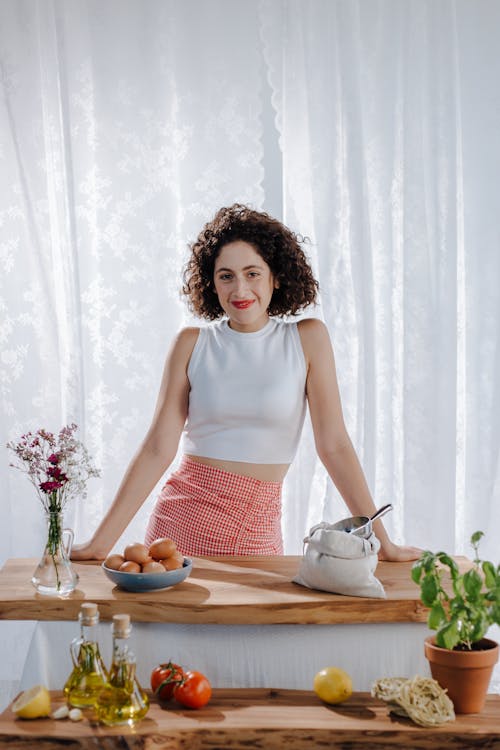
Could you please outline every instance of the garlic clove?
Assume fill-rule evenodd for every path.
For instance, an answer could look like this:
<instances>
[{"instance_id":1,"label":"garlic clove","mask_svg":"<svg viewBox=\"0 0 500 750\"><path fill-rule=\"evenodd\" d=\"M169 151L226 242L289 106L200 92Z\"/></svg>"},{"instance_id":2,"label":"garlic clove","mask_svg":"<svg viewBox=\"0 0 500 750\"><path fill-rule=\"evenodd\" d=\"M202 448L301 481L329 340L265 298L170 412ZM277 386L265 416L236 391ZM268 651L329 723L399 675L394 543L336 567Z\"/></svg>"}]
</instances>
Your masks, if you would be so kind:
<instances>
[{"instance_id":1,"label":"garlic clove","mask_svg":"<svg viewBox=\"0 0 500 750\"><path fill-rule=\"evenodd\" d=\"M62 705L52 712L51 717L56 720L67 718L69 714L69 710L67 705L63 704L65 705Z\"/></svg>"}]
</instances>

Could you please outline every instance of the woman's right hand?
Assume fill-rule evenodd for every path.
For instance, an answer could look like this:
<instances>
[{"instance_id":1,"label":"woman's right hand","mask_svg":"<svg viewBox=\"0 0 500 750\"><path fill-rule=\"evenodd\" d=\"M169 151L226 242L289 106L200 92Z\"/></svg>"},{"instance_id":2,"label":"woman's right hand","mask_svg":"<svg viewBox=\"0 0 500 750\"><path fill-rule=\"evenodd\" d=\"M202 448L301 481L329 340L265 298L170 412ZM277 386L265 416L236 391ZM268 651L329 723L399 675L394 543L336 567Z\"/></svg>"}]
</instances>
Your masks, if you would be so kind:
<instances>
[{"instance_id":1,"label":"woman's right hand","mask_svg":"<svg viewBox=\"0 0 500 750\"><path fill-rule=\"evenodd\" d=\"M85 543L74 545L71 550L70 558L74 561L103 561L106 557L108 555L101 550L97 550L92 540Z\"/></svg>"}]
</instances>

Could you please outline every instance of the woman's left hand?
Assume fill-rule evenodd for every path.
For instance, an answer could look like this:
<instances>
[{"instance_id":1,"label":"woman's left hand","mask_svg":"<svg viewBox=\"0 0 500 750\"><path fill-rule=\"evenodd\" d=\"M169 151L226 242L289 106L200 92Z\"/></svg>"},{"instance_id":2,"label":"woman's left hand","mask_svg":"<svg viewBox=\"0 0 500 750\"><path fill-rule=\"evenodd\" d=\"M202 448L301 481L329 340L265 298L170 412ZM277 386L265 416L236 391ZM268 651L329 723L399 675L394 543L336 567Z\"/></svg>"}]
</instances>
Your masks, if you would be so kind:
<instances>
[{"instance_id":1,"label":"woman's left hand","mask_svg":"<svg viewBox=\"0 0 500 750\"><path fill-rule=\"evenodd\" d=\"M421 555L423 550L419 548L411 546L400 546L391 542L383 548L381 548L378 554L379 561L398 562L404 562L418 559Z\"/></svg>"}]
</instances>

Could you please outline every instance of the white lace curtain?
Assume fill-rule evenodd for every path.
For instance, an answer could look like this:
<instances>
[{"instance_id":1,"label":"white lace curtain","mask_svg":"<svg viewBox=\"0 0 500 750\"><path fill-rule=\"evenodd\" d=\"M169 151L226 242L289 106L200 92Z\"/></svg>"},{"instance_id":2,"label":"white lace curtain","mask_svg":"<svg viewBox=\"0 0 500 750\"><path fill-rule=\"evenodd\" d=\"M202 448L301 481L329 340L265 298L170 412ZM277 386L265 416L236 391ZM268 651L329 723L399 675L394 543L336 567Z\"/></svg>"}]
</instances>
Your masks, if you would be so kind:
<instances>
[{"instance_id":1,"label":"white lace curtain","mask_svg":"<svg viewBox=\"0 0 500 750\"><path fill-rule=\"evenodd\" d=\"M90 482L86 503L71 506L67 519L80 541L88 537L111 500L127 464L148 426L166 352L176 330L189 320L178 292L186 245L218 207L238 200L268 210L311 239L308 249L321 285L321 314L333 335L346 421L378 504L395 503L386 525L397 540L468 553L467 538L476 528L495 529L500 522L499 427L499 279L498 178L500 163L500 58L497 53L500 5L496 0L263 0L2 0L0 7L1 82L0 121L0 331L1 443L42 425L54 429L74 419L103 476ZM308 427L285 487L284 532L287 553L300 553L302 536L310 523L345 515L345 508L315 457L311 433ZM9 468L6 450L0 468L2 487L1 557L39 555L44 529L36 498L26 479ZM150 496L121 541L141 538L155 495ZM482 550L498 558L495 534L489 533Z\"/></svg>"},{"instance_id":2,"label":"white lace curtain","mask_svg":"<svg viewBox=\"0 0 500 750\"><path fill-rule=\"evenodd\" d=\"M285 220L313 236L316 266L322 289L323 314L333 337L347 423L378 504L392 500L396 511L385 519L395 538L423 546L470 554L469 535L478 528L488 532L480 550L498 561L499 551L496 530L500 521L500 406L498 387L500 372L500 248L498 175L500 166L500 57L497 52L500 33L500 4L492 0L407 0L298 2L266 3L262 33L281 136ZM303 485L293 504L294 514L304 514L309 478L314 482L308 519L341 514L343 508L306 443L293 474Z\"/></svg>"}]
</instances>

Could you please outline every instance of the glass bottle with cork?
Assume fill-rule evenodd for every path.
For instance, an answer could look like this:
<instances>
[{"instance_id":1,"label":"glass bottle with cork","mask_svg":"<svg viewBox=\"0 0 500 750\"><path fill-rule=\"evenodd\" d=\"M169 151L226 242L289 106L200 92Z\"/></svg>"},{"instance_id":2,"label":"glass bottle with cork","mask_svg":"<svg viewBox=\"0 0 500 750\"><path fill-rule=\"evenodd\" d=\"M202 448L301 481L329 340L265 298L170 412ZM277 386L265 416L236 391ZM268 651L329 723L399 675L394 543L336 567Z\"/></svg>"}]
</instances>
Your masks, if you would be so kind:
<instances>
[{"instance_id":1,"label":"glass bottle with cork","mask_svg":"<svg viewBox=\"0 0 500 750\"><path fill-rule=\"evenodd\" d=\"M136 675L136 662L135 657L129 648L128 641L131 631L130 616L126 614L115 614L112 619L113 658L107 683L99 693L95 708L97 719L102 723L109 725L127 724L132 726L141 720L147 713L149 709L149 698L140 685Z\"/></svg>"},{"instance_id":2,"label":"glass bottle with cork","mask_svg":"<svg viewBox=\"0 0 500 750\"><path fill-rule=\"evenodd\" d=\"M108 674L101 655L97 638L97 628L99 621L99 616L97 604L89 602L85 602L81 604L78 620L80 624L81 633L79 638L75 638L70 644L70 652L73 663L73 669L64 686L63 690L66 701L69 706L80 708L89 708L94 706L99 693L107 682Z\"/></svg>"}]
</instances>

